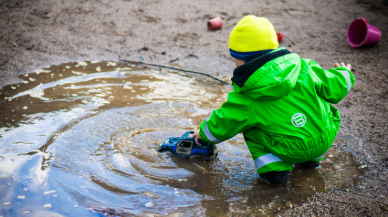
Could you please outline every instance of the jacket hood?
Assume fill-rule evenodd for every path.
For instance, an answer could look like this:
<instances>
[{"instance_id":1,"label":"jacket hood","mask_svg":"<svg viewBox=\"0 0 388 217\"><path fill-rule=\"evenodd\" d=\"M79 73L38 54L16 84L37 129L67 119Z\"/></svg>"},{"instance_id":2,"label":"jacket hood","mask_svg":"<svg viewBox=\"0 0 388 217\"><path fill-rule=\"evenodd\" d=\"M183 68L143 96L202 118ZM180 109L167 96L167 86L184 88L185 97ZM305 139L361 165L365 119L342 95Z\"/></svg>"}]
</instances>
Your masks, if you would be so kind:
<instances>
[{"instance_id":1,"label":"jacket hood","mask_svg":"<svg viewBox=\"0 0 388 217\"><path fill-rule=\"evenodd\" d=\"M245 94L255 99L266 101L275 100L283 97L289 94L295 86L301 67L301 60L298 54L292 53L283 48L278 48L272 52L259 57L240 66L234 70L232 80L235 91Z\"/></svg>"}]
</instances>

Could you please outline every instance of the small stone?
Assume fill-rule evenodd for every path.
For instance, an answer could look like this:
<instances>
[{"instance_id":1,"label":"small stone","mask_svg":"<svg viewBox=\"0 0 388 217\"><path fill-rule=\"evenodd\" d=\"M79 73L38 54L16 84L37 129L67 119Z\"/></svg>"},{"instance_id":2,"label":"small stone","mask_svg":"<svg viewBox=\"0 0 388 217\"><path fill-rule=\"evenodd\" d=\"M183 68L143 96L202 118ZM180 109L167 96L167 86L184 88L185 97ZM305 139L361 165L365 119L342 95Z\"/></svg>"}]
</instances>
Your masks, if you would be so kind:
<instances>
[{"instance_id":1,"label":"small stone","mask_svg":"<svg viewBox=\"0 0 388 217\"><path fill-rule=\"evenodd\" d=\"M24 106L23 109L28 109L28 106Z\"/></svg>"},{"instance_id":2,"label":"small stone","mask_svg":"<svg viewBox=\"0 0 388 217\"><path fill-rule=\"evenodd\" d=\"M144 192L143 195L146 196L147 196L158 199L160 197L158 195L148 192Z\"/></svg>"},{"instance_id":3,"label":"small stone","mask_svg":"<svg viewBox=\"0 0 388 217\"><path fill-rule=\"evenodd\" d=\"M347 192L351 191L349 189L345 189L346 193Z\"/></svg>"},{"instance_id":4,"label":"small stone","mask_svg":"<svg viewBox=\"0 0 388 217\"><path fill-rule=\"evenodd\" d=\"M50 204L44 204L44 206L42 207L47 208L52 208L52 205Z\"/></svg>"},{"instance_id":5,"label":"small stone","mask_svg":"<svg viewBox=\"0 0 388 217\"><path fill-rule=\"evenodd\" d=\"M25 199L27 197L24 195L18 195L17 198L20 199Z\"/></svg>"},{"instance_id":6,"label":"small stone","mask_svg":"<svg viewBox=\"0 0 388 217\"><path fill-rule=\"evenodd\" d=\"M291 202L287 202L284 204L288 207L292 208L292 206L293 206Z\"/></svg>"},{"instance_id":7,"label":"small stone","mask_svg":"<svg viewBox=\"0 0 388 217\"><path fill-rule=\"evenodd\" d=\"M148 202L146 205L147 209L149 207L151 207L153 206L153 202Z\"/></svg>"},{"instance_id":8,"label":"small stone","mask_svg":"<svg viewBox=\"0 0 388 217\"><path fill-rule=\"evenodd\" d=\"M46 191L45 190L44 195L52 194L56 192L55 190L50 190L52 191Z\"/></svg>"},{"instance_id":9,"label":"small stone","mask_svg":"<svg viewBox=\"0 0 388 217\"><path fill-rule=\"evenodd\" d=\"M309 186L310 190L315 191L315 186Z\"/></svg>"},{"instance_id":10,"label":"small stone","mask_svg":"<svg viewBox=\"0 0 388 217\"><path fill-rule=\"evenodd\" d=\"M369 167L366 165L362 165L358 168L363 169Z\"/></svg>"}]
</instances>

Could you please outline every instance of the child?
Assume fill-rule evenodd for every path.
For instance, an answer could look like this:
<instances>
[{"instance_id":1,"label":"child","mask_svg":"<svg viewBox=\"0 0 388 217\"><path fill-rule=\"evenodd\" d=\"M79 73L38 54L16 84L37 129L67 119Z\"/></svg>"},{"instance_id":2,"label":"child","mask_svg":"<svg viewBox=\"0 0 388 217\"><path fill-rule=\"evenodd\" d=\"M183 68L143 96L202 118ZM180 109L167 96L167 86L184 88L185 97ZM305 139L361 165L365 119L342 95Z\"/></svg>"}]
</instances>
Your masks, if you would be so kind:
<instances>
[{"instance_id":1,"label":"child","mask_svg":"<svg viewBox=\"0 0 388 217\"><path fill-rule=\"evenodd\" d=\"M324 158L325 154L330 147L339 129L341 120L339 111L333 105L341 101L353 87L355 79L350 70L351 66L337 63L333 69L324 70L315 61L308 59L302 59L298 54L290 52L284 48L279 48L276 33L272 24L265 18L249 15L240 20L231 33L229 43L230 53L235 59L236 66L232 79L234 90L228 94L228 99L220 109L214 110L209 120L205 120L200 124L200 129L193 134L198 145L198 139L213 143L220 143L242 132L249 150L257 167L257 172L263 180L272 185L284 184L289 178L289 173L292 169L293 164L299 163L306 168L316 168Z\"/></svg>"}]
</instances>

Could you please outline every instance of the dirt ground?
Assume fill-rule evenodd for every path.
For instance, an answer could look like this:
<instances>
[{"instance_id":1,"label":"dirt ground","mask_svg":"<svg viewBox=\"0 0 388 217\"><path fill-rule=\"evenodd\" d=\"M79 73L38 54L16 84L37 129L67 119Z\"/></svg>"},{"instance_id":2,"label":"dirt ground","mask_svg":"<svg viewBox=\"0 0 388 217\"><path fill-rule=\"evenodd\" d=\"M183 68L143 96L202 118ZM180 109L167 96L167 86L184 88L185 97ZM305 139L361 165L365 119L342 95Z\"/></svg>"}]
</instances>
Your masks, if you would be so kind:
<instances>
[{"instance_id":1,"label":"dirt ground","mask_svg":"<svg viewBox=\"0 0 388 217\"><path fill-rule=\"evenodd\" d=\"M386 184L388 180L387 132L388 108L388 32L388 6L384 5L382 0L328 0L324 1L304 0L239 0L187 1L181 0L28 0L0 0L0 87L20 81L18 75L31 72L48 65L84 60L109 60L113 61L128 60L173 66L208 73L216 77L223 78L232 74L234 63L228 52L228 39L230 31L242 16L249 14L267 17L274 25L277 30L286 35L280 45L307 58L313 59L326 68L332 67L334 62L341 61L352 64L356 82L354 88L344 100L337 105L343 117L343 121L337 140L361 162L369 166L361 186L355 186L351 190L343 188L330 189L325 193L315 193L305 204L296 204L290 209L278 214L284 216L321 216L325 215L342 216L388 216L388 189ZM355 49L351 48L346 42L346 29L351 20L358 17L366 17L372 25L382 30L382 39L377 46ZM220 15L224 22L223 28L215 31L206 30L206 20Z\"/></svg>"}]
</instances>

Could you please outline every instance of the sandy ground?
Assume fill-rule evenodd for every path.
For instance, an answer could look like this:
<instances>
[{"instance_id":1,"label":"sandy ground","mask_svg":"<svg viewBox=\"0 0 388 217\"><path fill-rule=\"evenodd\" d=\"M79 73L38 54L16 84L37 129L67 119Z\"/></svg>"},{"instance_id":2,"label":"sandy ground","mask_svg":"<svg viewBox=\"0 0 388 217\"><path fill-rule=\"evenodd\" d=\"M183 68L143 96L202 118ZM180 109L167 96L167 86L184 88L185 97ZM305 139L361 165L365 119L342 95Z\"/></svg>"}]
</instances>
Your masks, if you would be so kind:
<instances>
[{"instance_id":1,"label":"sandy ground","mask_svg":"<svg viewBox=\"0 0 388 217\"><path fill-rule=\"evenodd\" d=\"M337 140L361 162L368 165L364 183L351 189L331 189L326 193L316 193L305 204L296 204L293 208L278 214L286 216L304 215L309 216L335 215L340 216L388 216L388 189L386 183L388 179L387 133L388 107L388 22L388 6L384 5L382 0L345 0L341 1L287 0L261 1L245 0L187 1L181 0L26 0L0 0L0 87L19 81L18 75L30 72L47 65L82 60L132 60L173 66L208 73L221 79L231 75L234 63L228 52L228 36L233 27L243 15L250 14L267 17L274 25L277 31L284 33L285 37L280 45L307 58L313 59L326 68L332 67L334 62L343 61L352 64L356 82L355 86L346 98L337 106L342 113L343 121ZM383 37L377 46L353 49L346 42L346 29L351 20L358 17L365 17L382 31ZM206 20L220 15L224 22L223 28L216 31L207 31Z\"/></svg>"}]
</instances>

